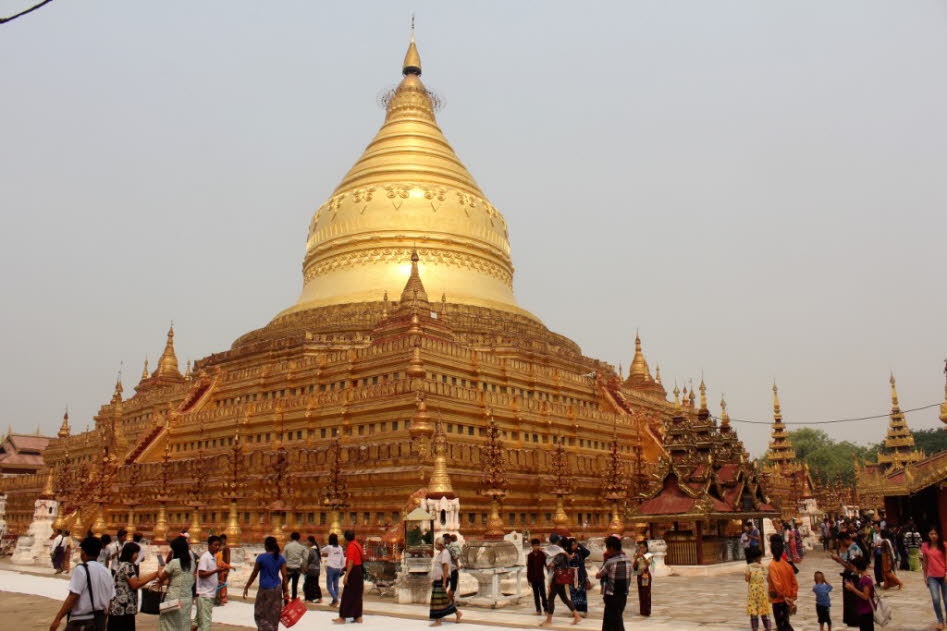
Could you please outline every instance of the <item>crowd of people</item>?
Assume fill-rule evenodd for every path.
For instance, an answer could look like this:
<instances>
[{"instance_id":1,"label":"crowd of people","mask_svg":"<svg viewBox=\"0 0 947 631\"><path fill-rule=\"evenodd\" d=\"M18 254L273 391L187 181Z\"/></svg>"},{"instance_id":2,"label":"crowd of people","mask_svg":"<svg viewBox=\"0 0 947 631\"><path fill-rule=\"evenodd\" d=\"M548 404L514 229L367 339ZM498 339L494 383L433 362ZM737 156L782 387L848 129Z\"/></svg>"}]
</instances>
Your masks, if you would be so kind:
<instances>
[{"instance_id":1,"label":"crowd of people","mask_svg":"<svg viewBox=\"0 0 947 631\"><path fill-rule=\"evenodd\" d=\"M129 538L123 529L115 535L87 536L78 544L80 564L70 569L73 540L68 531L58 532L51 546L51 561L56 573L70 573L69 592L49 628L56 631L66 617L69 631L134 631L138 612L160 615L159 631L210 630L214 607L226 604L231 554L225 535L208 537L204 553L196 555L185 531L170 541L167 555L156 557L158 570L144 573L140 569L146 549L139 532ZM819 527L823 548L840 566L844 625L873 631L878 590L901 589L900 571L921 571L931 596L938 629L943 629L947 595L947 553L938 531L932 528L922 537L910 519L899 526L880 520L825 520ZM588 615L592 579L600 582L604 608L602 631L624 631L623 616L632 582L637 584L640 616L651 614L651 555L644 540L639 541L632 558L623 551L620 536L606 537L602 563L593 576L588 568L589 549L577 540L552 533L545 544L534 538L525 564L536 616L545 616L540 626L551 626L558 598L575 625ZM322 604L321 573L324 564L331 607L339 609L333 623L363 622L364 550L352 530L348 530L342 543L333 533L322 547L315 538L294 532L282 551L275 537L267 537L242 592L245 600L255 582L254 618L258 631L277 631L284 606L298 598L301 577L303 601ZM754 522L747 522L741 539L746 560L747 608L752 630L794 631L791 623L800 589L798 574L805 553L800 530L793 522L786 523L765 542ZM458 624L463 616L456 603L461 553L456 534L436 539L431 568L430 618L434 627L452 615ZM812 587L820 631L831 631L832 582L821 572L814 572ZM772 561L764 566L764 543L768 543Z\"/></svg>"},{"instance_id":2,"label":"crowd of people","mask_svg":"<svg viewBox=\"0 0 947 631\"><path fill-rule=\"evenodd\" d=\"M50 631L57 631L65 618L67 631L134 631L138 613L159 615L159 631L210 631L214 607L227 604L227 579L233 567L226 535L211 535L201 556L194 553L186 531L170 540L167 555L155 557L160 569L142 574L140 567L145 553L141 535L136 532L129 541L126 530L119 530L114 539L108 533L96 538L90 533L78 543L80 564L72 570L67 595L50 626ZM319 547L314 536L308 536L304 545L298 532L294 532L282 553L276 539L268 536L264 541L264 552L256 557L251 574L243 590L245 600L250 588L259 578L259 584L254 601L254 620L259 631L277 631L284 606L297 598L299 578L304 576L303 599L307 602L322 603L320 579L322 564L326 565L326 585L332 599L330 606L339 608L337 623L362 622L363 572L362 567L364 552L353 531L345 531L345 547L340 545L337 535L331 534L325 546ZM58 532L51 543L51 560L56 573L69 573L72 541L69 531Z\"/></svg>"},{"instance_id":3,"label":"crowd of people","mask_svg":"<svg viewBox=\"0 0 947 631\"><path fill-rule=\"evenodd\" d=\"M824 551L831 552L831 558L841 566L843 624L864 631L874 631L876 611L882 608L876 590L902 589L903 584L896 571L921 571L932 598L938 629L943 629L947 594L945 583L945 548L937 529L930 529L925 542L910 519L900 526L878 520L842 519L835 521L827 519L820 525L820 537ZM785 524L782 534L772 534L768 540L773 560L767 567L760 563L764 555L758 530L750 521L745 528L743 539L746 558L747 608L752 631L757 631L761 622L766 630L793 631L790 619L796 609L799 587L797 576L803 556L803 546L798 528L792 523ZM822 572L814 572L812 589L816 602L816 614L820 631L831 631L831 593L834 587ZM873 568L873 576L869 574L869 568Z\"/></svg>"}]
</instances>

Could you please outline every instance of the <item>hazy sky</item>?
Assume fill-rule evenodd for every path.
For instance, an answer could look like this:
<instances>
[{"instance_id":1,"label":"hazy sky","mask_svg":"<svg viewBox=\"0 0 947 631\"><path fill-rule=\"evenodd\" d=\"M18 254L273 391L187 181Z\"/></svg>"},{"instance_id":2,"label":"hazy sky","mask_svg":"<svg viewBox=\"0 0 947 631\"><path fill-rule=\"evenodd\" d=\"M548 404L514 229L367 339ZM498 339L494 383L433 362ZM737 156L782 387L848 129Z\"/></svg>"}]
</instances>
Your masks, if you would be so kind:
<instances>
[{"instance_id":1,"label":"hazy sky","mask_svg":"<svg viewBox=\"0 0 947 631\"><path fill-rule=\"evenodd\" d=\"M772 378L778 380L786 420L812 420L887 412L889 369L895 369L904 408L942 401L947 347L947 284L943 278L947 219L947 4L932 1L496 2L127 2L57 2L0 28L0 190L2 194L0 427L55 432L67 402L78 429L109 399L120 362L124 361L126 392L137 382L145 355L154 363L173 318L180 361L226 349L241 334L261 326L298 297L307 223L382 124L378 94L398 81L413 11L426 84L447 99L438 120L454 148L509 223L518 301L592 356L628 366L639 326L650 363L660 362L666 383L705 375L714 404L725 390L733 417L769 420ZM866 442L882 438L886 420L827 426L832 436ZM737 429L755 456L764 450L769 427L740 425ZM908 415L912 428L940 427L936 409ZM0 0L3 16L33 2Z\"/></svg>"}]
</instances>

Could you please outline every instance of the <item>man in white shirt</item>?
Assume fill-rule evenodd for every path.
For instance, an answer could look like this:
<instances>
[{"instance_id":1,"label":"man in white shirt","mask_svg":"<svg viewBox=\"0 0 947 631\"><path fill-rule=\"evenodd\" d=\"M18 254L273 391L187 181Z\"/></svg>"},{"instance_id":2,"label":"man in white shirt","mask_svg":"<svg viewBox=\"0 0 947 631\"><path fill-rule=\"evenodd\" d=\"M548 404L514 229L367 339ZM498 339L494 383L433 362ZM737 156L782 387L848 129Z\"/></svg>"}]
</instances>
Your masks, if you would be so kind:
<instances>
[{"instance_id":1,"label":"man in white shirt","mask_svg":"<svg viewBox=\"0 0 947 631\"><path fill-rule=\"evenodd\" d=\"M75 569L69 583L69 593L50 626L50 631L57 631L63 617L68 615L75 631L105 631L106 615L110 603L115 594L113 577L107 568L96 561L102 549L101 541L94 537L88 537L80 543L81 565Z\"/></svg>"},{"instance_id":2,"label":"man in white shirt","mask_svg":"<svg viewBox=\"0 0 947 631\"><path fill-rule=\"evenodd\" d=\"M218 585L218 575L226 569L218 569L215 556L220 547L220 538L216 536L210 536L207 543L207 549L200 558L197 568L196 599L196 623L200 631L210 631L212 622L212 613Z\"/></svg>"}]
</instances>

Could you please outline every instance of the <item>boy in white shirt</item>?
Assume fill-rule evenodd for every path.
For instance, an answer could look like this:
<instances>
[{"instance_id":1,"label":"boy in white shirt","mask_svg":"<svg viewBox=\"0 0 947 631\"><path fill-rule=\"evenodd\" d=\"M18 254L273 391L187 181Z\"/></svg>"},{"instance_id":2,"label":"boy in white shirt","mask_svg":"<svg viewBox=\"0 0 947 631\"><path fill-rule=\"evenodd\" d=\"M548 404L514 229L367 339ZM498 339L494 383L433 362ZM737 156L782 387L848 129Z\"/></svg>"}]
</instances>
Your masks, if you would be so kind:
<instances>
[{"instance_id":1,"label":"boy in white shirt","mask_svg":"<svg viewBox=\"0 0 947 631\"><path fill-rule=\"evenodd\" d=\"M201 556L197 566L196 601L196 621L199 631L210 631L212 622L212 613L218 585L218 575L226 569L218 568L215 556L220 547L220 538L216 536L210 536L207 543L207 549Z\"/></svg>"},{"instance_id":2,"label":"boy in white shirt","mask_svg":"<svg viewBox=\"0 0 947 631\"><path fill-rule=\"evenodd\" d=\"M77 631L94 631L105 628L106 614L110 603L115 594L113 577L107 568L96 561L102 550L102 543L98 538L88 537L80 543L80 551L81 564L75 570L69 582L69 593L56 615L50 627L51 631L55 631L59 626L63 617L68 614L70 622Z\"/></svg>"}]
</instances>

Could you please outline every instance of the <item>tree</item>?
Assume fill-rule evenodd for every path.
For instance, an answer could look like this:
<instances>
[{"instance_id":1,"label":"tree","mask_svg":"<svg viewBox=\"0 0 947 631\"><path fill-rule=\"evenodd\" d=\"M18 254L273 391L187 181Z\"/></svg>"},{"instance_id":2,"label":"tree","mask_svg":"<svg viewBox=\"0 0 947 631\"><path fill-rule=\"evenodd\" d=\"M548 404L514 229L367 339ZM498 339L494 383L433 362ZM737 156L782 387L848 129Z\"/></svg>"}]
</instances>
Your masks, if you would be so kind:
<instances>
[{"instance_id":1,"label":"tree","mask_svg":"<svg viewBox=\"0 0 947 631\"><path fill-rule=\"evenodd\" d=\"M947 431L940 429L927 429L925 430L912 431L913 436L918 450L922 451L928 456L947 450Z\"/></svg>"},{"instance_id":2,"label":"tree","mask_svg":"<svg viewBox=\"0 0 947 631\"><path fill-rule=\"evenodd\" d=\"M824 431L811 428L803 428L789 432L789 437L797 456L797 460L808 465L813 478L824 483L828 480L833 480L840 474L844 482L850 485L854 480L854 471L852 459L853 454L857 455L860 460L864 460L867 448L845 441L837 442L830 438Z\"/></svg>"}]
</instances>

